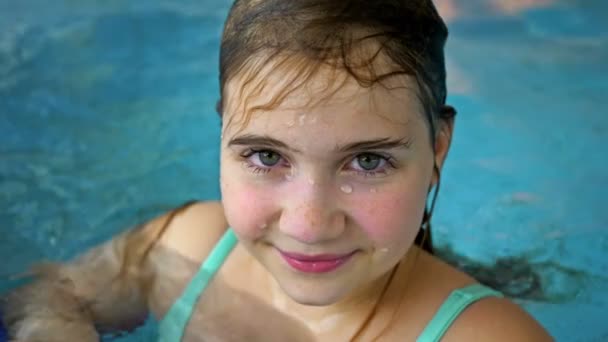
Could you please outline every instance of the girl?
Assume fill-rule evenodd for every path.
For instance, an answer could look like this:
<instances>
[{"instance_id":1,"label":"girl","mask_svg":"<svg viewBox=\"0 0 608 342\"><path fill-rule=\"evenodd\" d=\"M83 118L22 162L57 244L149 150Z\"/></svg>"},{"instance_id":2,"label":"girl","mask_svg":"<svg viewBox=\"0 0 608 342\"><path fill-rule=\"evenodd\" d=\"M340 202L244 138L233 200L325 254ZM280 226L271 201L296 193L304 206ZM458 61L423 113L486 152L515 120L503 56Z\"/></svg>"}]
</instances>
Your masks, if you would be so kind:
<instances>
[{"instance_id":1,"label":"girl","mask_svg":"<svg viewBox=\"0 0 608 342\"><path fill-rule=\"evenodd\" d=\"M433 256L429 223L442 169L451 141L455 111L446 104L444 45L448 31L430 0L298 0L237 0L230 12L223 35L220 60L221 99L217 108L223 119L221 146L221 203L189 203L89 251L71 263L38 267L38 280L8 296L4 312L11 337L21 341L96 341L99 333L133 329L151 313L160 320L160 341L439 341L542 341L552 339L535 321L516 305Z\"/></svg>"}]
</instances>

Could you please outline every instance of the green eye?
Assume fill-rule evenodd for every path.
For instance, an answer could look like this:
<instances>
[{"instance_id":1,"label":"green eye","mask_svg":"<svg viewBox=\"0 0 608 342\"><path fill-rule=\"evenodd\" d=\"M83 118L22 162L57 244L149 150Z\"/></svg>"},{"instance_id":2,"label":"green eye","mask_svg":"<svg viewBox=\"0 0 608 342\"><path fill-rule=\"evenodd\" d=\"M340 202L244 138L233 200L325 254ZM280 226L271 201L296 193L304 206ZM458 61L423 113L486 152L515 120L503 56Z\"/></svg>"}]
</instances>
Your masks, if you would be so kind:
<instances>
[{"instance_id":1,"label":"green eye","mask_svg":"<svg viewBox=\"0 0 608 342\"><path fill-rule=\"evenodd\" d=\"M364 154L357 156L357 162L361 169L365 170L366 171L376 170L382 161L382 157L372 154Z\"/></svg>"},{"instance_id":2,"label":"green eye","mask_svg":"<svg viewBox=\"0 0 608 342\"><path fill-rule=\"evenodd\" d=\"M259 155L259 159L262 164L267 167L271 167L276 165L280 160L281 158L279 154L272 151L261 151L257 154Z\"/></svg>"}]
</instances>

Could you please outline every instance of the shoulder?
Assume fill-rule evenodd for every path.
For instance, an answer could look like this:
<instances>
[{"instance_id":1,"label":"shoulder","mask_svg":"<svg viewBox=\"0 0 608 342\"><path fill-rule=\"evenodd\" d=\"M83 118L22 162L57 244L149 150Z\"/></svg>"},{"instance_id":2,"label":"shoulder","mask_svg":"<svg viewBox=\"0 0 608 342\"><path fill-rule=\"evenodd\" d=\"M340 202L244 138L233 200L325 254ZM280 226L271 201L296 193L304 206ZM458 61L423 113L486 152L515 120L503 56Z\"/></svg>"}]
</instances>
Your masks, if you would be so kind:
<instances>
[{"instance_id":1,"label":"shoulder","mask_svg":"<svg viewBox=\"0 0 608 342\"><path fill-rule=\"evenodd\" d=\"M468 306L456 319L447 331L442 341L510 341L553 341L551 337L537 321L518 305L507 298L493 297L485 297ZM452 266L435 257L424 252L421 256L421 261L417 267L428 270L424 274L422 284L426 289L435 288L428 292L430 297L427 303L432 303L432 317L453 291L475 283L474 279ZM433 285L438 283L443 285Z\"/></svg>"},{"instance_id":2,"label":"shoulder","mask_svg":"<svg viewBox=\"0 0 608 342\"><path fill-rule=\"evenodd\" d=\"M208 253L225 232L228 226L224 214L223 208L220 202L211 201L209 202L198 202L190 204L174 210L153 220L150 224L158 226L167 224L167 226L160 240L160 246L167 248L193 261L198 262L205 258Z\"/></svg>"},{"instance_id":3,"label":"shoulder","mask_svg":"<svg viewBox=\"0 0 608 342\"><path fill-rule=\"evenodd\" d=\"M519 306L506 298L491 297L482 299L468 307L456 320L453 325L446 333L443 340L448 341L478 340L481 341L488 340L500 342L501 341L553 341L553 339L540 324Z\"/></svg>"}]
</instances>

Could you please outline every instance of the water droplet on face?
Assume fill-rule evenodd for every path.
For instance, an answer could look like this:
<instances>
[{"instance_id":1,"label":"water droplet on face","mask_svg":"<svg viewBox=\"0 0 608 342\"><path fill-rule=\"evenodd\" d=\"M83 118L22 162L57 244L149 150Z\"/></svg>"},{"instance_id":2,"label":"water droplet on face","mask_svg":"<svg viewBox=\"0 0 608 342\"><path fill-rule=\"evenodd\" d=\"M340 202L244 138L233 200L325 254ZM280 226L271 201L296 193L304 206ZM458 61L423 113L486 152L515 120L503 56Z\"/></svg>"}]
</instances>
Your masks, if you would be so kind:
<instances>
[{"instance_id":1,"label":"water droplet on face","mask_svg":"<svg viewBox=\"0 0 608 342\"><path fill-rule=\"evenodd\" d=\"M265 223L264 223L259 226L260 230L262 230L266 229L268 225Z\"/></svg>"},{"instance_id":2,"label":"water droplet on face","mask_svg":"<svg viewBox=\"0 0 608 342\"><path fill-rule=\"evenodd\" d=\"M352 193L353 189L352 186L348 185L349 184L345 184L340 187L341 191L348 194Z\"/></svg>"},{"instance_id":3,"label":"water droplet on face","mask_svg":"<svg viewBox=\"0 0 608 342\"><path fill-rule=\"evenodd\" d=\"M300 114L299 118L298 119L299 125L301 126L305 124L306 116L306 114Z\"/></svg>"},{"instance_id":4,"label":"water droplet on face","mask_svg":"<svg viewBox=\"0 0 608 342\"><path fill-rule=\"evenodd\" d=\"M315 183L314 179L310 178L309 180L308 178L308 183L311 185L315 185Z\"/></svg>"},{"instance_id":5,"label":"water droplet on face","mask_svg":"<svg viewBox=\"0 0 608 342\"><path fill-rule=\"evenodd\" d=\"M289 127L293 127L295 123L293 122L295 121L289 121L285 124Z\"/></svg>"},{"instance_id":6,"label":"water droplet on face","mask_svg":"<svg viewBox=\"0 0 608 342\"><path fill-rule=\"evenodd\" d=\"M310 119L310 123L314 124L315 123L317 122L317 117L313 117Z\"/></svg>"},{"instance_id":7,"label":"water droplet on face","mask_svg":"<svg viewBox=\"0 0 608 342\"><path fill-rule=\"evenodd\" d=\"M295 177L295 173L292 168L292 170L290 170L290 172L285 175L285 179L288 181L294 180L292 179Z\"/></svg>"},{"instance_id":8,"label":"water droplet on face","mask_svg":"<svg viewBox=\"0 0 608 342\"><path fill-rule=\"evenodd\" d=\"M380 252L385 253L389 252L389 249L387 248L383 248L379 250Z\"/></svg>"}]
</instances>

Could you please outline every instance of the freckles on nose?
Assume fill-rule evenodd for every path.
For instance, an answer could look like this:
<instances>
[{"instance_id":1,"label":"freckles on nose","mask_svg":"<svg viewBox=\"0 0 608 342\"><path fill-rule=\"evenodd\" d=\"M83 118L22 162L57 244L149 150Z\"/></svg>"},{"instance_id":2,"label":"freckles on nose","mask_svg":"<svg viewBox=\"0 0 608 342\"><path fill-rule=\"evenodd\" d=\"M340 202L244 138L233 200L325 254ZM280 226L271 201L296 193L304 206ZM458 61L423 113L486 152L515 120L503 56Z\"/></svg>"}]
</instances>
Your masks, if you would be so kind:
<instances>
[{"instance_id":1,"label":"freckles on nose","mask_svg":"<svg viewBox=\"0 0 608 342\"><path fill-rule=\"evenodd\" d=\"M303 213L304 222L310 226L311 227L306 227L304 228L309 228L316 227L321 223L320 220L319 214L312 205L303 205L298 208L298 212Z\"/></svg>"}]
</instances>

